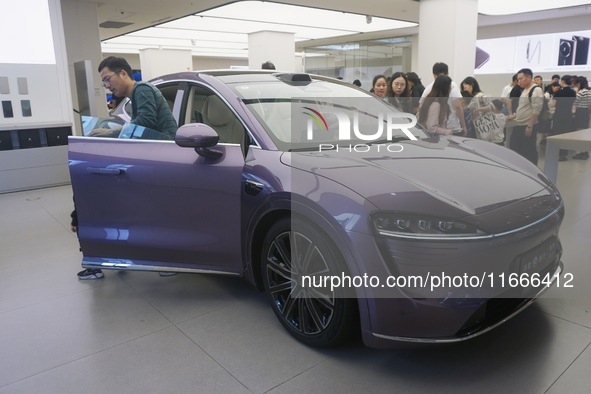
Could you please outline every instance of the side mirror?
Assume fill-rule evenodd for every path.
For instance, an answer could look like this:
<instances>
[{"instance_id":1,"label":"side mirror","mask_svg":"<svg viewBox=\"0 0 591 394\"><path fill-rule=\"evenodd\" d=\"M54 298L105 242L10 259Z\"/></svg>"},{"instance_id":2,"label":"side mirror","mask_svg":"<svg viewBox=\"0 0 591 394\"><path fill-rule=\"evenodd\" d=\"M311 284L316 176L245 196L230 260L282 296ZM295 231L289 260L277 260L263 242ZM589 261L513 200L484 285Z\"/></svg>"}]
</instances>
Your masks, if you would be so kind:
<instances>
[{"instance_id":1,"label":"side mirror","mask_svg":"<svg viewBox=\"0 0 591 394\"><path fill-rule=\"evenodd\" d=\"M200 123L192 123L181 126L177 131L175 137L175 143L180 146L194 148L197 153L202 156L209 159L216 159L222 156L224 152L210 148L213 147L219 142L219 135L210 126Z\"/></svg>"}]
</instances>

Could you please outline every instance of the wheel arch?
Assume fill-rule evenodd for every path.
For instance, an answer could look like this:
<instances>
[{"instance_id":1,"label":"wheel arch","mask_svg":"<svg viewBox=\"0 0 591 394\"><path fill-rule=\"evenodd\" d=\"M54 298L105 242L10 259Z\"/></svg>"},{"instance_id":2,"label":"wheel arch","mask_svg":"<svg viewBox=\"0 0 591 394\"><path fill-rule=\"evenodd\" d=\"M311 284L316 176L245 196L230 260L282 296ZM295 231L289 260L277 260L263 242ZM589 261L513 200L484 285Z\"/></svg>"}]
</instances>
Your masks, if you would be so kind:
<instances>
[{"instance_id":1,"label":"wheel arch","mask_svg":"<svg viewBox=\"0 0 591 394\"><path fill-rule=\"evenodd\" d=\"M308 204L288 199L289 200L276 201L262 213L251 228L249 239L250 250L248 252L249 263L252 276L247 278L262 292L262 285L260 267L260 259L262 251L262 244L266 233L274 223L282 218L287 217L297 216L303 219L324 233L337 249L344 260L349 271L354 275L357 273L357 267L352 255L349 251L349 246L346 241L346 236L341 226L328 213L319 207L312 207Z\"/></svg>"},{"instance_id":2,"label":"wheel arch","mask_svg":"<svg viewBox=\"0 0 591 394\"><path fill-rule=\"evenodd\" d=\"M264 214L257 222L252 235L250 243L250 254L249 252L250 269L247 275L249 280L250 280L260 292L264 291L260 260L263 242L265 235L272 225L274 223L282 218L291 216L291 211L286 208L278 208Z\"/></svg>"},{"instance_id":3,"label":"wheel arch","mask_svg":"<svg viewBox=\"0 0 591 394\"><path fill-rule=\"evenodd\" d=\"M248 259L248 268L245 276L260 292L264 291L261 267L261 257L263 241L267 232L274 223L282 218L297 215L303 217L320 231L324 233L336 249L351 275L359 275L359 268L350 249L344 230L335 219L319 206L314 207L299 201L287 200L276 201L267 208L250 228ZM369 327L369 310L365 294L358 292L363 292L363 288L358 288L357 305L359 316L359 321L362 329Z\"/></svg>"}]
</instances>

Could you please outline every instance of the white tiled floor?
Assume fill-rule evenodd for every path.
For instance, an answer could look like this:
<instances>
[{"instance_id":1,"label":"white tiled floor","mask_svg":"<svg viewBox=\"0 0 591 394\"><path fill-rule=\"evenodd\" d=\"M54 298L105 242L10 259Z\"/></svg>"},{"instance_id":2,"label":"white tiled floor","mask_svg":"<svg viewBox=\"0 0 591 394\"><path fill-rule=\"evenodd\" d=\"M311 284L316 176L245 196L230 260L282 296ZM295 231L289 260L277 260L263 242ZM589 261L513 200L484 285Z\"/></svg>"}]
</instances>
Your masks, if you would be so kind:
<instances>
[{"instance_id":1,"label":"white tiled floor","mask_svg":"<svg viewBox=\"0 0 591 394\"><path fill-rule=\"evenodd\" d=\"M306 392L339 393L427 393L591 393L591 252L591 162L570 160L559 165L558 185L566 201L567 212L561 233L566 271L574 274L574 289L553 289L529 309L496 330L468 342L439 346L404 346L397 350L380 351L365 348L359 342L335 349L321 350L305 347L291 338L275 318L265 298L242 279L188 274L165 277L152 273L107 271L104 280L80 282L76 277L81 257L75 235L69 231L69 214L72 208L71 191L69 186L0 195L0 393L302 393Z\"/></svg>"}]
</instances>

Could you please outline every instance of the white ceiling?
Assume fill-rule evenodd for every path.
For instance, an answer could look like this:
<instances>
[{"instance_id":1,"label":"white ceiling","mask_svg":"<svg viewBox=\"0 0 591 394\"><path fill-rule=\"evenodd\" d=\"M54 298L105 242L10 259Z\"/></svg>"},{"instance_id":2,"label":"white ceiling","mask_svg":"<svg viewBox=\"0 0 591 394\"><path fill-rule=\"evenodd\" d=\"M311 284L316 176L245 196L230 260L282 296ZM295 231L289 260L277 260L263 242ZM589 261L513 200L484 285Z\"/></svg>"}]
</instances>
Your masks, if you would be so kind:
<instances>
[{"instance_id":1,"label":"white ceiling","mask_svg":"<svg viewBox=\"0 0 591 394\"><path fill-rule=\"evenodd\" d=\"M343 37L354 35L356 41L368 39L406 35L416 33L419 16L419 0L367 0L354 2L339 0L295 0L260 3L233 1L206 0L103 0L97 6L100 25L105 22L129 24L119 28L100 28L100 37L103 42L103 52L118 53L136 52L142 48L154 47L191 49L194 55L247 57L248 32L266 30L295 31L296 47L342 41ZM479 26L549 19L557 17L572 16L591 13L591 2L570 8L562 6L582 2L579 0L551 0L550 4L560 4L560 9L501 16L479 15ZM479 9L494 13L513 5L522 6L514 12L524 12L524 5L549 7L543 4L549 0L480 0ZM315 21L309 11L299 15L296 10L284 11L278 3L291 4L326 10L341 11L349 14L322 15ZM371 24L366 24L365 15L373 16ZM204 16L193 16L198 13ZM259 20L257 25L253 19Z\"/></svg>"},{"instance_id":2,"label":"white ceiling","mask_svg":"<svg viewBox=\"0 0 591 394\"><path fill-rule=\"evenodd\" d=\"M102 46L103 52L116 53L124 53L149 48L159 48L191 50L194 56L223 56L248 57L248 34L263 31L273 31L293 33L296 43L313 40L346 36L354 34L378 32L417 26L417 23L364 15L325 10L270 2L248 0L230 4L131 33L103 41Z\"/></svg>"},{"instance_id":3,"label":"white ceiling","mask_svg":"<svg viewBox=\"0 0 591 394\"><path fill-rule=\"evenodd\" d=\"M100 28L100 38L103 40L190 15L228 4L234 3L237 1L210 0L101 0L97 5L99 24L109 21L132 23L128 26L116 29L110 29ZM274 3L292 4L337 11L344 11L366 15L379 16L385 18L418 22L419 4L416 0L367 0L354 2L339 0L278 0Z\"/></svg>"}]
</instances>

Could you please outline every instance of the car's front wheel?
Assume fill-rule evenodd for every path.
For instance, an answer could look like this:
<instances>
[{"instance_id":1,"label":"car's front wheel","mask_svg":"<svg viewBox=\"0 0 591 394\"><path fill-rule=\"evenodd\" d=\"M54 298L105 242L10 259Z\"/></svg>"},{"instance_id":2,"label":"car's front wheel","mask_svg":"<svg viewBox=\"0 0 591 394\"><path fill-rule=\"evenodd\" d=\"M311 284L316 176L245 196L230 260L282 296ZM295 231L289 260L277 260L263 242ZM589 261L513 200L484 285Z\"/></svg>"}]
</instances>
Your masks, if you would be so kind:
<instances>
[{"instance_id":1,"label":"car's front wheel","mask_svg":"<svg viewBox=\"0 0 591 394\"><path fill-rule=\"evenodd\" d=\"M311 225L300 219L284 218L273 225L267 233L263 243L262 254L262 272L264 287L277 317L290 334L302 342L312 346L324 347L338 344L349 338L355 331L357 327L358 314L356 306L356 300L344 297L340 289L330 289L330 286L312 286L320 284L320 279L341 274L343 270L340 254L326 235ZM316 282L302 280L304 276L317 278Z\"/></svg>"}]
</instances>

